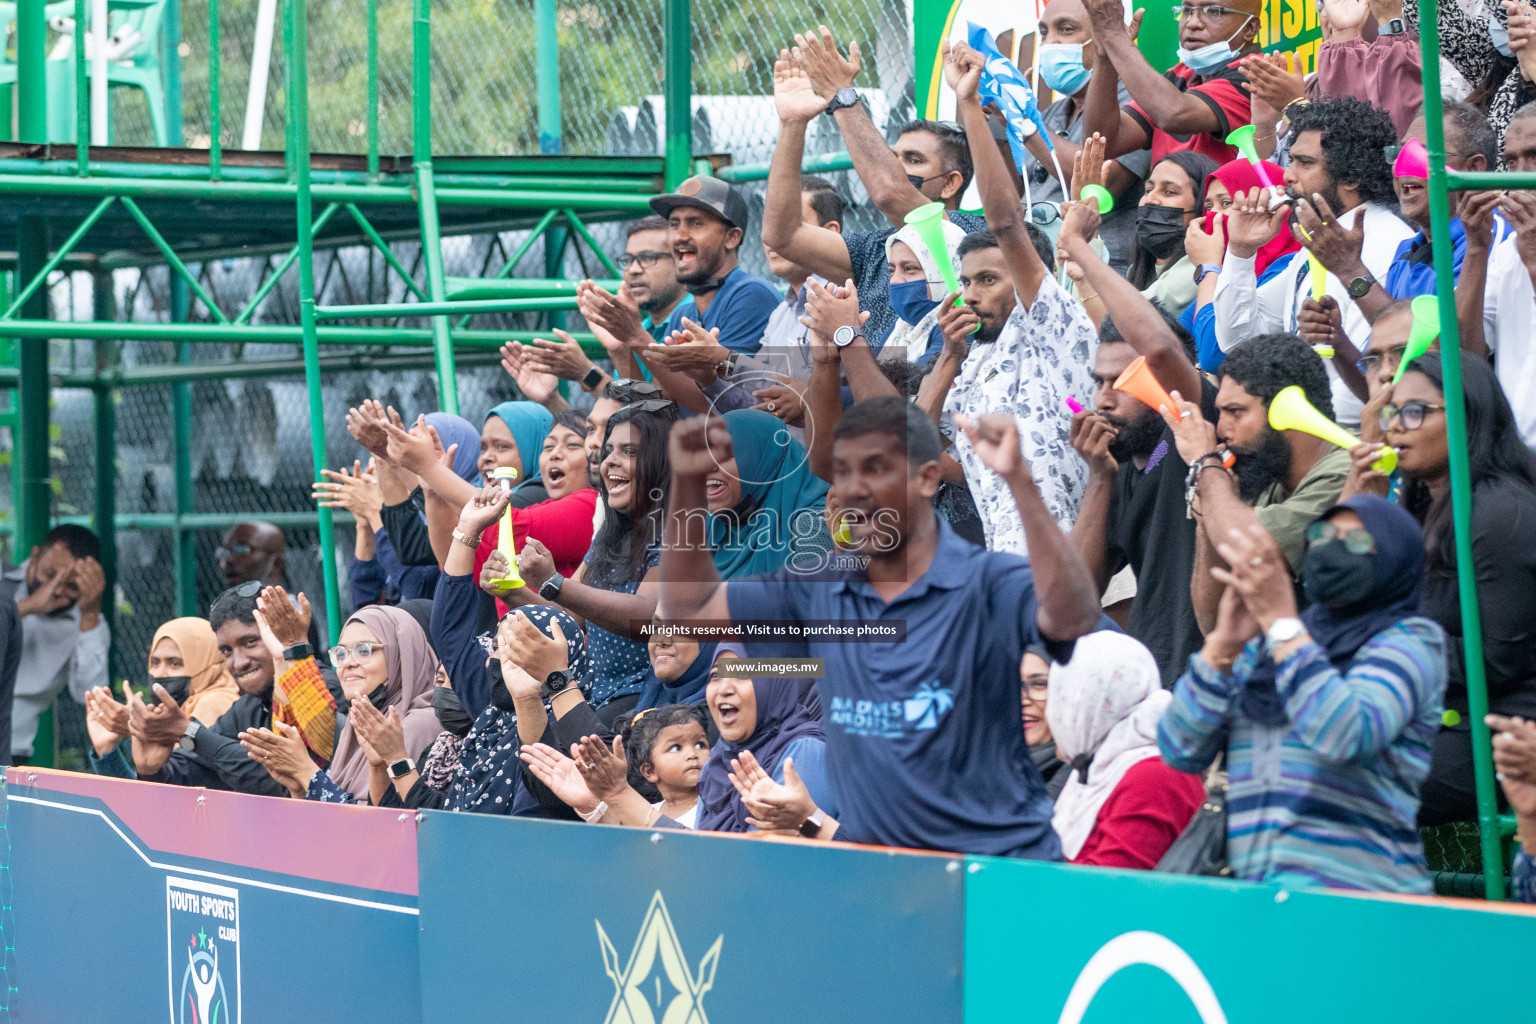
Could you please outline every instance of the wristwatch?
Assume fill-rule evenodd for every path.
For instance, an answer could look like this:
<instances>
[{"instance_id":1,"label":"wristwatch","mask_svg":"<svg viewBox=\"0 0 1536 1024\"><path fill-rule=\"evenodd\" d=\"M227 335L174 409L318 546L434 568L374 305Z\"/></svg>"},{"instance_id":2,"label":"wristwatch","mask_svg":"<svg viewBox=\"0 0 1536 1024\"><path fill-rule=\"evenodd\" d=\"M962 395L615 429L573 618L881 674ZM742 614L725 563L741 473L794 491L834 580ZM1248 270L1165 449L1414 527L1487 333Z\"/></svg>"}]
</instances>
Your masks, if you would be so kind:
<instances>
[{"instance_id":1,"label":"wristwatch","mask_svg":"<svg viewBox=\"0 0 1536 1024\"><path fill-rule=\"evenodd\" d=\"M1024 118L1015 126L1018 130L1022 138L1026 139L1034 136L1038 131L1038 127L1032 119Z\"/></svg>"},{"instance_id":2,"label":"wristwatch","mask_svg":"<svg viewBox=\"0 0 1536 1024\"><path fill-rule=\"evenodd\" d=\"M202 726L198 720L192 718L183 734L178 740L176 745L179 750L188 753L194 751L195 738L201 730Z\"/></svg>"},{"instance_id":3,"label":"wristwatch","mask_svg":"<svg viewBox=\"0 0 1536 1024\"><path fill-rule=\"evenodd\" d=\"M479 544L479 539L466 534L461 530L456 527L452 532L452 539L457 542L466 546L474 550L478 550Z\"/></svg>"},{"instance_id":4,"label":"wristwatch","mask_svg":"<svg viewBox=\"0 0 1536 1024\"><path fill-rule=\"evenodd\" d=\"M840 349L845 348L852 343L855 338L863 337L862 331L847 325L835 329L832 339L835 346Z\"/></svg>"},{"instance_id":5,"label":"wristwatch","mask_svg":"<svg viewBox=\"0 0 1536 1024\"><path fill-rule=\"evenodd\" d=\"M1300 635L1306 629L1300 618L1292 617L1285 617L1275 620L1266 632L1266 640L1268 648L1272 651Z\"/></svg>"},{"instance_id":6,"label":"wristwatch","mask_svg":"<svg viewBox=\"0 0 1536 1024\"><path fill-rule=\"evenodd\" d=\"M739 354L738 352L732 351L727 357L714 367L717 377L728 380L731 376L736 364Z\"/></svg>"},{"instance_id":7,"label":"wristwatch","mask_svg":"<svg viewBox=\"0 0 1536 1024\"><path fill-rule=\"evenodd\" d=\"M825 821L825 815L818 809L799 826L798 832L801 836L810 839L814 839L819 835L821 828Z\"/></svg>"},{"instance_id":8,"label":"wristwatch","mask_svg":"<svg viewBox=\"0 0 1536 1024\"><path fill-rule=\"evenodd\" d=\"M583 376L580 381L581 386L589 392L595 389L603 380L605 376L604 372L594 364Z\"/></svg>"},{"instance_id":9,"label":"wristwatch","mask_svg":"<svg viewBox=\"0 0 1536 1024\"><path fill-rule=\"evenodd\" d=\"M389 763L387 770L389 777L393 780L397 780L410 773L416 771L416 765L409 757Z\"/></svg>"},{"instance_id":10,"label":"wristwatch","mask_svg":"<svg viewBox=\"0 0 1536 1024\"><path fill-rule=\"evenodd\" d=\"M282 656L285 661L296 662L304 660L313 656L313 649L307 641L302 641L283 650Z\"/></svg>"},{"instance_id":11,"label":"wristwatch","mask_svg":"<svg viewBox=\"0 0 1536 1024\"><path fill-rule=\"evenodd\" d=\"M859 101L858 91L852 87L845 87L838 90L832 99L827 105L824 112L829 115L833 114L838 110L856 105Z\"/></svg>"},{"instance_id":12,"label":"wristwatch","mask_svg":"<svg viewBox=\"0 0 1536 1024\"><path fill-rule=\"evenodd\" d=\"M1219 274L1221 266L1217 264L1200 264L1196 271L1195 278L1195 282L1198 286L1206 275L1214 273Z\"/></svg>"},{"instance_id":13,"label":"wristwatch","mask_svg":"<svg viewBox=\"0 0 1536 1024\"><path fill-rule=\"evenodd\" d=\"M546 601L555 601L559 595L565 578L557 572L538 587L538 595Z\"/></svg>"},{"instance_id":14,"label":"wristwatch","mask_svg":"<svg viewBox=\"0 0 1536 1024\"><path fill-rule=\"evenodd\" d=\"M1404 33L1406 29L1405 22L1400 18L1392 18L1384 25L1378 25L1378 36L1390 36Z\"/></svg>"},{"instance_id":15,"label":"wristwatch","mask_svg":"<svg viewBox=\"0 0 1536 1024\"><path fill-rule=\"evenodd\" d=\"M541 697L548 699L563 690L567 689L574 683L574 673L567 669L553 671L548 674L544 682L541 692Z\"/></svg>"},{"instance_id":16,"label":"wristwatch","mask_svg":"<svg viewBox=\"0 0 1536 1024\"><path fill-rule=\"evenodd\" d=\"M1363 276L1354 279L1348 283L1347 290L1350 297L1354 299L1363 298L1377 282L1368 272Z\"/></svg>"}]
</instances>

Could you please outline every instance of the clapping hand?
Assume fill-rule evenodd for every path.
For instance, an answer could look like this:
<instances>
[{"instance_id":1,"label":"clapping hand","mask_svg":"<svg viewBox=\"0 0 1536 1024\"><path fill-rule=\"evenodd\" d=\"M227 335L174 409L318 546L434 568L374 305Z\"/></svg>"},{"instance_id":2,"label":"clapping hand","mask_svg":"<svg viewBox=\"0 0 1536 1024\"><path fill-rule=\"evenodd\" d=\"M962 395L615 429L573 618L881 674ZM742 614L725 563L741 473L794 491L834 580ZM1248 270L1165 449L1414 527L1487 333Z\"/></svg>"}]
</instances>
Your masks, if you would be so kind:
<instances>
[{"instance_id":1,"label":"clapping hand","mask_svg":"<svg viewBox=\"0 0 1536 1024\"><path fill-rule=\"evenodd\" d=\"M646 346L642 351L647 363L674 372L685 374L705 388L714 383L717 375L716 367L730 356L730 351L718 342L719 328L707 329L691 319L685 318L681 322L682 330L673 332L666 344L653 343Z\"/></svg>"},{"instance_id":2,"label":"clapping hand","mask_svg":"<svg viewBox=\"0 0 1536 1024\"><path fill-rule=\"evenodd\" d=\"M598 799L607 801L615 799L628 788L628 767L621 736L615 735L610 749L598 735L589 735L571 747L571 754L576 766L587 786Z\"/></svg>"},{"instance_id":3,"label":"clapping hand","mask_svg":"<svg viewBox=\"0 0 1536 1024\"><path fill-rule=\"evenodd\" d=\"M837 328L845 326L859 328L869 319L869 312L860 312L857 290L851 277L841 286L825 286L813 279L807 283L806 313L799 318L801 323L830 345Z\"/></svg>"},{"instance_id":4,"label":"clapping hand","mask_svg":"<svg viewBox=\"0 0 1536 1024\"><path fill-rule=\"evenodd\" d=\"M829 28L822 24L815 30L795 34L791 55L797 66L806 72L813 88L825 102L829 102L841 88L853 86L861 65L861 56L857 42L849 42L848 55L845 59L838 49Z\"/></svg>"},{"instance_id":5,"label":"clapping hand","mask_svg":"<svg viewBox=\"0 0 1536 1024\"><path fill-rule=\"evenodd\" d=\"M376 470L371 459L369 468L365 472L359 460L354 460L350 473L345 467L340 470L321 469L323 480L312 485L312 497L320 508L340 508L352 513L356 518L370 524L379 520L383 503Z\"/></svg>"},{"instance_id":6,"label":"clapping hand","mask_svg":"<svg viewBox=\"0 0 1536 1024\"><path fill-rule=\"evenodd\" d=\"M511 498L510 492L497 484L480 488L462 509L458 527L461 532L476 539L501 518Z\"/></svg>"},{"instance_id":7,"label":"clapping hand","mask_svg":"<svg viewBox=\"0 0 1536 1024\"><path fill-rule=\"evenodd\" d=\"M593 794L577 768L576 762L546 744L536 743L521 746L518 755L533 776L542 783L557 797L580 814L589 815L597 809L599 801Z\"/></svg>"},{"instance_id":8,"label":"clapping hand","mask_svg":"<svg viewBox=\"0 0 1536 1024\"><path fill-rule=\"evenodd\" d=\"M1227 568L1216 566L1211 569L1212 576L1230 589L1236 589L1261 628L1267 629L1278 619L1297 615L1295 596L1285 558L1269 533L1260 524L1252 523L1247 530L1229 529L1225 538L1214 538L1217 551L1227 563Z\"/></svg>"},{"instance_id":9,"label":"clapping hand","mask_svg":"<svg viewBox=\"0 0 1536 1024\"><path fill-rule=\"evenodd\" d=\"M287 723L274 721L271 729L250 729L240 732L238 739L250 758L261 764L273 779L286 788L293 798L303 799L313 778L321 770L311 757L298 730Z\"/></svg>"},{"instance_id":10,"label":"clapping hand","mask_svg":"<svg viewBox=\"0 0 1536 1024\"><path fill-rule=\"evenodd\" d=\"M536 360L529 347L517 342L507 342L500 349L502 367L514 381L527 399L542 404L550 399L558 387L559 379L555 373L547 371Z\"/></svg>"},{"instance_id":11,"label":"clapping hand","mask_svg":"<svg viewBox=\"0 0 1536 1024\"><path fill-rule=\"evenodd\" d=\"M352 705L349 720L354 732L371 765L377 767L385 766L408 758L410 753L406 750L402 722L397 707L389 706L387 714L381 712L368 701L359 701Z\"/></svg>"},{"instance_id":12,"label":"clapping hand","mask_svg":"<svg viewBox=\"0 0 1536 1024\"><path fill-rule=\"evenodd\" d=\"M731 763L731 771L728 776L748 811L747 824L760 831L798 836L801 825L817 811L816 805L794 767L792 758L786 758L783 767L785 782L781 784L773 780L749 751L743 750Z\"/></svg>"},{"instance_id":13,"label":"clapping hand","mask_svg":"<svg viewBox=\"0 0 1536 1024\"><path fill-rule=\"evenodd\" d=\"M389 422L384 405L372 398L363 401L359 406L349 409L346 419L348 431L356 441L378 459L388 461L388 435L384 427Z\"/></svg>"},{"instance_id":14,"label":"clapping hand","mask_svg":"<svg viewBox=\"0 0 1536 1024\"><path fill-rule=\"evenodd\" d=\"M782 50L774 66L774 90L775 108L781 122L806 124L824 112L827 102L815 91L805 70L794 62L790 52L787 48Z\"/></svg>"}]
</instances>

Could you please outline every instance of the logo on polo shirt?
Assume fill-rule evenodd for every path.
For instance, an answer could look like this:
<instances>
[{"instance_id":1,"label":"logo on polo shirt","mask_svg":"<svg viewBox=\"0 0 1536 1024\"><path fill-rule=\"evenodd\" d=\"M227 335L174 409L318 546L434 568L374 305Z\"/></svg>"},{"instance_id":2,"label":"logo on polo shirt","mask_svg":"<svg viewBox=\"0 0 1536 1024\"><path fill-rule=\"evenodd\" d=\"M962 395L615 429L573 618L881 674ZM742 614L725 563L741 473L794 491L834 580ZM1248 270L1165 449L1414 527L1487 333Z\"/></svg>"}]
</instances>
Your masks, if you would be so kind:
<instances>
[{"instance_id":1,"label":"logo on polo shirt","mask_svg":"<svg viewBox=\"0 0 1536 1024\"><path fill-rule=\"evenodd\" d=\"M712 988L724 934L720 934L702 959L696 973L691 971L661 893L656 890L626 964L621 968L618 954L600 922L596 922L605 971L617 990L603 1024L708 1024L702 1003L705 994Z\"/></svg>"},{"instance_id":2,"label":"logo on polo shirt","mask_svg":"<svg viewBox=\"0 0 1536 1024\"><path fill-rule=\"evenodd\" d=\"M167 898L171 1024L240 1024L240 988L239 897L236 889L167 877Z\"/></svg>"},{"instance_id":3,"label":"logo on polo shirt","mask_svg":"<svg viewBox=\"0 0 1536 1024\"><path fill-rule=\"evenodd\" d=\"M950 689L940 687L936 681L921 684L915 696L904 701L905 720L917 731L931 730L937 727L939 719L953 706L953 695Z\"/></svg>"},{"instance_id":4,"label":"logo on polo shirt","mask_svg":"<svg viewBox=\"0 0 1536 1024\"><path fill-rule=\"evenodd\" d=\"M934 730L954 704L953 691L936 680L922 683L912 697L904 700L876 701L839 697L832 698L828 718L830 724L841 727L847 735L888 739L901 739L909 733Z\"/></svg>"}]
</instances>

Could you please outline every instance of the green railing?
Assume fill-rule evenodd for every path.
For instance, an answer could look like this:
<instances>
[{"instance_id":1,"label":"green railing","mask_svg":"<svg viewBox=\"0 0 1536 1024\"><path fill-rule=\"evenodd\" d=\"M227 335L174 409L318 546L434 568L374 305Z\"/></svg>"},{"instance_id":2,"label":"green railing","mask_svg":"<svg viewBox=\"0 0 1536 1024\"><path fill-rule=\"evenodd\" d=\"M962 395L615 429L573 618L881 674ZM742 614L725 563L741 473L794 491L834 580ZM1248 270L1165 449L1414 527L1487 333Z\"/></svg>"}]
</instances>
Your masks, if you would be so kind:
<instances>
[{"instance_id":1,"label":"green railing","mask_svg":"<svg viewBox=\"0 0 1536 1024\"><path fill-rule=\"evenodd\" d=\"M1505 898L1505 861L1502 840L1509 830L1498 814L1498 791L1492 761L1491 738L1484 719L1489 710L1471 524L1472 501L1465 407L1460 361L1460 342L1455 299L1454 249L1450 234L1449 190L1536 185L1536 175L1493 174L1461 174L1447 171L1440 78L1439 0L1422 0L1420 5L1424 103L1430 166L1429 187L1433 257L1440 314L1445 398L1454 535L1480 840L1487 898L1499 901Z\"/></svg>"}]
</instances>

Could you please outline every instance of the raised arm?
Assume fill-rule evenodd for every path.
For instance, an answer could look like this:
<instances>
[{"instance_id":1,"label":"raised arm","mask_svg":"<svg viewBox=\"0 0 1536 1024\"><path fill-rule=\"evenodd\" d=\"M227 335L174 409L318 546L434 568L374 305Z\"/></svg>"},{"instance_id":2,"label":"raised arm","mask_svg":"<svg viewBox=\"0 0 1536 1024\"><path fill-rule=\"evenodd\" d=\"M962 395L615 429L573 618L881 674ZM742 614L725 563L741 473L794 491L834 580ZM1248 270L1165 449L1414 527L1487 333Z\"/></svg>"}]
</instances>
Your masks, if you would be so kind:
<instances>
[{"instance_id":1,"label":"raised arm","mask_svg":"<svg viewBox=\"0 0 1536 1024\"><path fill-rule=\"evenodd\" d=\"M964 430L981 461L1007 482L1023 523L1038 606L1036 624L1041 635L1050 641L1071 641L1095 629L1101 618L1099 594L1084 563L1045 505L1036 486L1029 465L1021 456L1017 421L1009 414L991 413L974 422L957 416L957 424Z\"/></svg>"},{"instance_id":2,"label":"raised arm","mask_svg":"<svg viewBox=\"0 0 1536 1024\"><path fill-rule=\"evenodd\" d=\"M906 214L930 201L907 178L903 167L861 103L839 109L833 114L856 172L874 204L896 226L900 227ZM840 89L852 87L860 67L860 53L856 42L850 42L846 59L839 52L829 29L823 24L814 32L796 33L793 57L797 65L804 70L824 109Z\"/></svg>"},{"instance_id":3,"label":"raised arm","mask_svg":"<svg viewBox=\"0 0 1536 1024\"><path fill-rule=\"evenodd\" d=\"M825 287L813 280L808 283L806 312L801 321L824 341L830 343L839 328L846 327L858 331L868 319L870 313L860 311L857 290L850 278L842 287ZM861 335L840 350L841 364L855 401L900 393L881 370L872 350Z\"/></svg>"},{"instance_id":4,"label":"raised arm","mask_svg":"<svg viewBox=\"0 0 1536 1024\"><path fill-rule=\"evenodd\" d=\"M1099 62L1108 61L1151 123L1169 134L1180 135L1214 132L1219 129L1218 117L1208 104L1196 96L1182 91L1148 63L1137 47L1123 20L1123 6L1120 0L1085 0L1093 32ZM1139 147L1126 145L1123 137L1111 151L1112 157ZM1085 130L1096 130L1100 125L1096 122L1085 126ZM1095 78L1099 75L1096 63Z\"/></svg>"},{"instance_id":5,"label":"raised arm","mask_svg":"<svg viewBox=\"0 0 1536 1024\"><path fill-rule=\"evenodd\" d=\"M674 424L669 443L672 478L664 540L657 572L661 584L658 610L665 621L695 619L728 620L730 615L725 586L719 576L703 525L707 522L706 477L734 457L729 430L721 419L698 417Z\"/></svg>"},{"instance_id":6,"label":"raised arm","mask_svg":"<svg viewBox=\"0 0 1536 1024\"><path fill-rule=\"evenodd\" d=\"M1153 374L1166 389L1198 398L1201 393L1200 372L1190 361L1182 343L1169 327L1154 305L1129 282L1094 253L1089 243L1098 231L1100 216L1090 203L1072 203L1065 212L1059 243L1081 270L1090 289L1098 295L1123 337L1146 361Z\"/></svg>"},{"instance_id":7,"label":"raised arm","mask_svg":"<svg viewBox=\"0 0 1536 1024\"><path fill-rule=\"evenodd\" d=\"M962 43L945 43L944 68L946 81L956 93L958 112L966 133L975 168L975 180L981 196L987 224L993 232L1012 275L1018 301L1028 309L1032 304L1047 271L1029 238L1019 195L1008 172L1007 167L991 138L987 119L978 95L980 77L985 62L979 53ZM944 254L936 254L934 258L946 258Z\"/></svg>"},{"instance_id":8,"label":"raised arm","mask_svg":"<svg viewBox=\"0 0 1536 1024\"><path fill-rule=\"evenodd\" d=\"M801 168L808 122L823 113L826 104L814 90L806 73L795 65L788 51L783 50L775 64L774 75L775 102L780 121L780 131L770 167L761 232L763 243L785 258L830 280L843 280L853 273L846 243L838 233L803 222L801 197L802 175Z\"/></svg>"}]
</instances>

